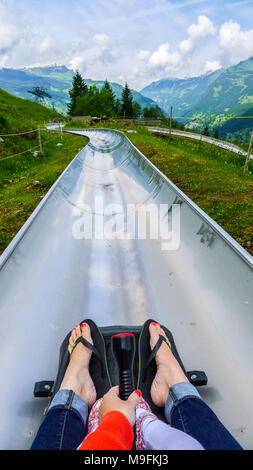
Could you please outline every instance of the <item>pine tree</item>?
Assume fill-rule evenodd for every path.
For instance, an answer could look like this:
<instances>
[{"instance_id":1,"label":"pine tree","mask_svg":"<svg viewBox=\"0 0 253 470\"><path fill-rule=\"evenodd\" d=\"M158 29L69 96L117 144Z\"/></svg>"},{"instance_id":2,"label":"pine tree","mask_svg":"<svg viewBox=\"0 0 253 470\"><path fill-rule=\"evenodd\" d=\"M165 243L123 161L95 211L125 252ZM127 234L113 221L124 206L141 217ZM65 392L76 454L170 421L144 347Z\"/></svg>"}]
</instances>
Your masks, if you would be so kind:
<instances>
[{"instance_id":1,"label":"pine tree","mask_svg":"<svg viewBox=\"0 0 253 470\"><path fill-rule=\"evenodd\" d=\"M72 86L71 90L69 90L70 99L71 99L70 103L68 105L68 115L72 116L74 113L77 102L77 98L82 98L88 92L88 88L80 73L77 70L73 78Z\"/></svg>"},{"instance_id":2,"label":"pine tree","mask_svg":"<svg viewBox=\"0 0 253 470\"><path fill-rule=\"evenodd\" d=\"M209 128L207 124L204 126L203 135L208 136L210 136Z\"/></svg>"},{"instance_id":3,"label":"pine tree","mask_svg":"<svg viewBox=\"0 0 253 470\"><path fill-rule=\"evenodd\" d=\"M103 97L103 92L105 92L105 96L107 97L106 102L107 100L107 105L109 108L109 116L112 116L113 114L117 115L117 111L115 106L116 102L116 100L115 95L111 86L107 79L106 79L104 83L103 87L101 90L102 95ZM107 115L108 115L108 113L104 113Z\"/></svg>"},{"instance_id":4,"label":"pine tree","mask_svg":"<svg viewBox=\"0 0 253 470\"><path fill-rule=\"evenodd\" d=\"M113 92L112 88L108 80L106 79L104 82L104 86L103 84L104 88L106 88L109 92L110 90L113 94Z\"/></svg>"},{"instance_id":5,"label":"pine tree","mask_svg":"<svg viewBox=\"0 0 253 470\"><path fill-rule=\"evenodd\" d=\"M219 139L219 133L218 129L215 129L214 133L214 137L215 139Z\"/></svg>"},{"instance_id":6,"label":"pine tree","mask_svg":"<svg viewBox=\"0 0 253 470\"><path fill-rule=\"evenodd\" d=\"M133 103L133 118L136 119L140 118L140 117L142 113L142 109L139 103L135 101Z\"/></svg>"},{"instance_id":7,"label":"pine tree","mask_svg":"<svg viewBox=\"0 0 253 470\"><path fill-rule=\"evenodd\" d=\"M126 118L132 118L133 116L133 99L131 91L129 88L127 82L122 92L122 101L121 112L123 117Z\"/></svg>"}]
</instances>

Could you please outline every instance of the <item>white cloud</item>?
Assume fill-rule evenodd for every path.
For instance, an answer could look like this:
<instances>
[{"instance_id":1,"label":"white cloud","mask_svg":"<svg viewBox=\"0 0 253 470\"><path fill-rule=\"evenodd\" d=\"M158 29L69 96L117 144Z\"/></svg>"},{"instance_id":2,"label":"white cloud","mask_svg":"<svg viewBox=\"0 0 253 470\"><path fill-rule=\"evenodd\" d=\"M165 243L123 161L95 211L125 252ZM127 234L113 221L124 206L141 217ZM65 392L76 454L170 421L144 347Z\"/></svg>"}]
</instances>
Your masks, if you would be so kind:
<instances>
[{"instance_id":1,"label":"white cloud","mask_svg":"<svg viewBox=\"0 0 253 470\"><path fill-rule=\"evenodd\" d=\"M215 8L210 0L209 5L202 9L198 6L207 0L182 0L178 2L171 0L106 0L63 2L60 17L56 0L43 2L11 0L0 0L0 66L19 68L37 64L44 65L56 63L65 64L79 70L86 77L103 80L106 76L110 81L119 81L123 83L128 80L131 87L139 89L152 81L174 76L179 77L192 76L232 65L253 56L253 29L245 29L242 15L237 14L239 8L233 9L233 3L228 0L221 0L219 9ZM50 2L50 16L46 13ZM222 7L225 2L228 9ZM245 5L248 0L242 0ZM231 17L237 20L229 21Z\"/></svg>"},{"instance_id":2,"label":"white cloud","mask_svg":"<svg viewBox=\"0 0 253 470\"><path fill-rule=\"evenodd\" d=\"M212 21L208 17L204 16L198 16L198 24L192 24L188 29L188 38L180 43L179 47L180 47L181 52L186 54L192 51L195 47L199 45L200 41L204 38L208 36L216 34L216 29Z\"/></svg>"},{"instance_id":3,"label":"white cloud","mask_svg":"<svg viewBox=\"0 0 253 470\"><path fill-rule=\"evenodd\" d=\"M204 73L213 72L222 68L220 61L216 60L212 61L208 61L208 59L205 64Z\"/></svg>"},{"instance_id":4,"label":"white cloud","mask_svg":"<svg viewBox=\"0 0 253 470\"><path fill-rule=\"evenodd\" d=\"M233 65L239 62L239 61L248 59L251 56L253 56L253 29L246 31L241 31L240 25L232 20L230 20L222 25L219 31L219 44L222 51L223 60L226 65Z\"/></svg>"},{"instance_id":5,"label":"white cloud","mask_svg":"<svg viewBox=\"0 0 253 470\"><path fill-rule=\"evenodd\" d=\"M148 59L150 56L150 52L146 50L140 50L138 54L137 53L137 58L141 60L145 60L144 61Z\"/></svg>"},{"instance_id":6,"label":"white cloud","mask_svg":"<svg viewBox=\"0 0 253 470\"><path fill-rule=\"evenodd\" d=\"M109 37L107 34L98 34L94 35L93 39L96 44L102 47L107 47L109 43L110 38Z\"/></svg>"},{"instance_id":7,"label":"white cloud","mask_svg":"<svg viewBox=\"0 0 253 470\"><path fill-rule=\"evenodd\" d=\"M157 50L153 52L148 61L148 67L151 69L155 69L159 68L163 69L167 72L172 71L170 70L175 70L180 66L181 62L181 57L179 53L178 52L170 53L169 51L170 47L169 43L165 43L165 44L160 45L158 49Z\"/></svg>"},{"instance_id":8,"label":"white cloud","mask_svg":"<svg viewBox=\"0 0 253 470\"><path fill-rule=\"evenodd\" d=\"M74 56L70 61L68 65L69 65L71 69L76 70L81 70L83 73L85 70L85 59L83 57L79 56Z\"/></svg>"},{"instance_id":9,"label":"white cloud","mask_svg":"<svg viewBox=\"0 0 253 470\"><path fill-rule=\"evenodd\" d=\"M47 36L39 43L38 48L38 52L42 54L48 53L53 48L55 43L54 39L50 36Z\"/></svg>"},{"instance_id":10,"label":"white cloud","mask_svg":"<svg viewBox=\"0 0 253 470\"><path fill-rule=\"evenodd\" d=\"M14 7L13 2L8 3L3 1L0 5L0 55L4 55L4 53L11 49L19 42L21 34L19 22L16 14L14 14Z\"/></svg>"}]
</instances>

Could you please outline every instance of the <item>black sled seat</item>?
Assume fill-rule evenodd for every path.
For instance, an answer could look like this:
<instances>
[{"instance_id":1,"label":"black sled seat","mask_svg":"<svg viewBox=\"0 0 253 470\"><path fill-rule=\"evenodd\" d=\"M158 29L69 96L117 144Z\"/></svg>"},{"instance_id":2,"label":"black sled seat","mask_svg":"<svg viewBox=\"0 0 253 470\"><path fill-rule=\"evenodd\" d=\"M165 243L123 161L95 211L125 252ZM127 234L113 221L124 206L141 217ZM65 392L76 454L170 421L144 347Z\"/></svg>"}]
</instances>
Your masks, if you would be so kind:
<instances>
[{"instance_id":1,"label":"black sled seat","mask_svg":"<svg viewBox=\"0 0 253 470\"><path fill-rule=\"evenodd\" d=\"M164 420L164 410L155 406L152 401L150 395L150 385L154 378L156 371L155 359L151 355L151 350L149 345L148 330L148 326L154 320L149 320L142 326L128 326L124 325L118 326L97 327L91 320L84 320L82 323L88 322L91 328L91 335L95 345L94 336L96 334L99 341L100 353L104 355L105 359L104 374L103 380L100 379L102 369L96 360L95 354L92 354L90 365L90 374L95 383L97 394L97 398L101 398L111 387L119 384L119 372L117 364L113 356L111 338L115 335L125 333L132 333L135 337L136 345L136 349L133 368L134 384L135 389L140 388L144 398L149 404L152 410L160 419ZM34 397L48 397L50 402L59 389L67 368L70 357L68 349L69 338L72 332L69 332L62 344L60 350L58 371L57 376L55 381L43 381L35 383L34 392ZM191 383L196 386L202 386L207 384L207 377L205 372L196 370L186 371L176 348L172 333L165 327L161 325L167 335L173 353L183 369ZM150 363L143 374L145 363L147 359L151 359ZM94 324L97 329L92 330Z\"/></svg>"}]
</instances>

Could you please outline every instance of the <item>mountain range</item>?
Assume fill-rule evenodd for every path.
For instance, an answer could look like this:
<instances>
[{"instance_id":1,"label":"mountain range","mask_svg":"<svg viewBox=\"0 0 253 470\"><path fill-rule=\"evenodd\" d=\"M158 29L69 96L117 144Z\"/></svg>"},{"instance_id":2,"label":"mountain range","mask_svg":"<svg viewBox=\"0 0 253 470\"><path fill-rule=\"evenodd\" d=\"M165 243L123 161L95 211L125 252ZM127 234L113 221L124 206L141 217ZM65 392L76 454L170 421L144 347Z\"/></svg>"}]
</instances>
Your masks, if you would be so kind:
<instances>
[{"instance_id":1,"label":"mountain range","mask_svg":"<svg viewBox=\"0 0 253 470\"><path fill-rule=\"evenodd\" d=\"M196 77L182 79L174 78L163 79L152 83L144 88L139 92L132 90L134 100L138 102L142 107L159 105L168 115L173 105L173 118L180 120L190 128L200 130L208 124L210 130L218 129L221 137L225 138L230 133L232 137L248 141L253 125L253 119L247 116L253 116L253 57L234 66ZM61 114L66 114L69 97L68 91L71 87L74 71L64 66L55 66L25 68L21 70L5 68L0 69L0 87L18 97L32 99L28 91L35 86L41 86L47 89L52 97L46 104L49 108L53 106ZM121 97L123 87L115 82L111 84L116 97ZM101 88L104 82L84 78L88 86L95 85ZM242 116L244 119L227 119L229 116Z\"/></svg>"},{"instance_id":2,"label":"mountain range","mask_svg":"<svg viewBox=\"0 0 253 470\"><path fill-rule=\"evenodd\" d=\"M5 68L0 69L0 88L16 96L27 99L31 99L31 95L27 92L36 86L45 87L53 99L45 101L47 105L53 107L59 112L66 115L67 109L67 104L70 98L68 92L72 85L72 82L74 71L64 66L55 66L26 68L21 70ZM151 99L132 89L133 99L140 104L142 108L146 106L156 106L156 103ZM116 97L121 98L123 87L122 85L115 83L111 83L112 88ZM85 81L88 86L95 85L100 89L103 86L104 82L85 78Z\"/></svg>"},{"instance_id":3,"label":"mountain range","mask_svg":"<svg viewBox=\"0 0 253 470\"><path fill-rule=\"evenodd\" d=\"M197 77L185 79L166 79L151 83L150 85L141 90L141 93L157 102L158 105L168 113L172 104L175 118L179 118L191 128L200 128L207 124L212 128L217 128L223 138L228 132L241 140L248 140L253 126L253 118L247 119L246 116L253 116L253 57L249 59L229 68L220 70ZM227 119L228 116L242 116L244 119Z\"/></svg>"}]
</instances>

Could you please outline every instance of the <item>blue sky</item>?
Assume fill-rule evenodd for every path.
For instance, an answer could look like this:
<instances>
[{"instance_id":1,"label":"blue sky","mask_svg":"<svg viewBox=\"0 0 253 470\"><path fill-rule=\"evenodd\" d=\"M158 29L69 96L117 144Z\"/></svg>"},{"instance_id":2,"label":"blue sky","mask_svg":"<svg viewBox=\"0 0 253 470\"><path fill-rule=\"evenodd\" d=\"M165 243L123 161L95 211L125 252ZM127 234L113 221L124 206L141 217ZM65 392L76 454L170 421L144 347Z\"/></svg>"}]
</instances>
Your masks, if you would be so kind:
<instances>
[{"instance_id":1,"label":"blue sky","mask_svg":"<svg viewBox=\"0 0 253 470\"><path fill-rule=\"evenodd\" d=\"M86 78L102 79L123 83L127 80L131 87L139 89L151 82L163 78L193 76L232 65L253 56L253 0L62 0L21 0L0 0L0 67L11 67L20 68L33 65L62 64L81 71Z\"/></svg>"}]
</instances>

